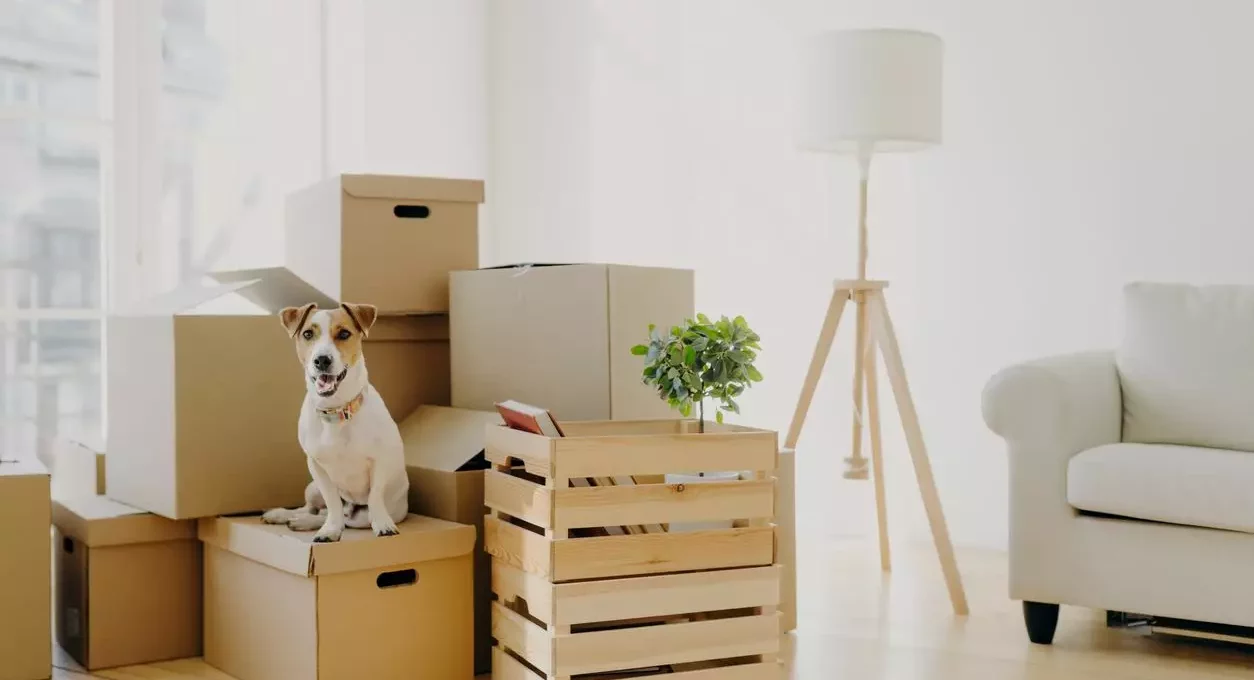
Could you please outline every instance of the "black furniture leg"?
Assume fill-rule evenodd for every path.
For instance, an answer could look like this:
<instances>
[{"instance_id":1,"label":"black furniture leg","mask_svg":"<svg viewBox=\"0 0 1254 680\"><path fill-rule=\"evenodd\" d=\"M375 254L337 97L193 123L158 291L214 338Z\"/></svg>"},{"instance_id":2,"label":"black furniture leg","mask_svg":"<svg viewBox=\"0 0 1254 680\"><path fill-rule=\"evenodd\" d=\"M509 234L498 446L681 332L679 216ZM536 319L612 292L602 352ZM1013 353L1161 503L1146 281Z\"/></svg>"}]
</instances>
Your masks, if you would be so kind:
<instances>
[{"instance_id":1,"label":"black furniture leg","mask_svg":"<svg viewBox=\"0 0 1254 680\"><path fill-rule=\"evenodd\" d=\"M1051 644L1056 630L1060 607L1056 604L1052 604L1024 601L1023 608L1024 621L1030 641L1036 644L1047 645Z\"/></svg>"}]
</instances>

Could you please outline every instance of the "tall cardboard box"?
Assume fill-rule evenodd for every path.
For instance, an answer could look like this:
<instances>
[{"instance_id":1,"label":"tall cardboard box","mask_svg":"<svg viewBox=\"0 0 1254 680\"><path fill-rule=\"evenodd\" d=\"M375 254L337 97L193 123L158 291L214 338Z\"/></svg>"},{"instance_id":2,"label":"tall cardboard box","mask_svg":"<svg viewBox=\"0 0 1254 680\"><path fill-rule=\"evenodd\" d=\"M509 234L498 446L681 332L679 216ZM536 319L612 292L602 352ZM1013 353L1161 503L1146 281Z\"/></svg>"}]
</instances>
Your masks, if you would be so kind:
<instances>
[{"instance_id":1,"label":"tall cardboard box","mask_svg":"<svg viewBox=\"0 0 1254 680\"><path fill-rule=\"evenodd\" d=\"M309 476L306 459L297 439L297 420L307 390L295 347L275 315L283 307L315 302L323 309L339 305L283 268L252 271L234 281L228 273L213 275L229 282L216 286L178 290L147 305L110 316L107 333L108 417L108 454L105 458L109 497L174 520L249 512L301 504ZM444 315L380 317L363 348L371 380L396 420L404 417L420 404L449 402L447 319ZM230 294L251 302L256 311L241 314L208 311Z\"/></svg>"},{"instance_id":2,"label":"tall cardboard box","mask_svg":"<svg viewBox=\"0 0 1254 680\"><path fill-rule=\"evenodd\" d=\"M478 267L478 208L485 196L482 181L423 177L347 174L331 177L289 196L286 211L286 266L336 300L377 305L381 313L442 313L448 311L448 272Z\"/></svg>"},{"instance_id":3,"label":"tall cardboard box","mask_svg":"<svg viewBox=\"0 0 1254 680\"><path fill-rule=\"evenodd\" d=\"M340 542L314 544L312 532L295 533L282 526L262 525L257 517L201 519L198 532L204 544L204 660L238 680L408 680L415 678L470 680L473 676L472 573L471 554L476 540L474 527L411 514L399 527L397 536L376 537L368 530L346 530Z\"/></svg>"},{"instance_id":4,"label":"tall cardboard box","mask_svg":"<svg viewBox=\"0 0 1254 680\"><path fill-rule=\"evenodd\" d=\"M38 461L18 461L0 460L0 680L44 680L51 676L51 553L49 544L51 519L50 475Z\"/></svg>"},{"instance_id":5,"label":"tall cardboard box","mask_svg":"<svg viewBox=\"0 0 1254 680\"><path fill-rule=\"evenodd\" d=\"M88 670L199 656L201 652L201 548L194 521L172 521L92 494L55 501L53 507L56 588L55 593L56 632L59 645Z\"/></svg>"},{"instance_id":6,"label":"tall cardboard box","mask_svg":"<svg viewBox=\"0 0 1254 680\"><path fill-rule=\"evenodd\" d=\"M456 272L450 275L450 333L452 352L452 406L469 409L492 410L496 402L513 399L547 408L560 420L679 418L642 380L643 361L629 352L632 346L647 341L649 323L668 328L694 316L694 278L692 270L600 264L573 264L569 265L516 266Z\"/></svg>"},{"instance_id":7,"label":"tall cardboard box","mask_svg":"<svg viewBox=\"0 0 1254 680\"><path fill-rule=\"evenodd\" d=\"M491 559L483 550L484 500L484 472L489 466L484 454L487 426L503 424L497 412L478 411L437 406L422 406L400 423L409 482L409 510L414 513L475 526L477 534L474 556L475 673L484 674L491 670L492 645L491 624Z\"/></svg>"}]
</instances>

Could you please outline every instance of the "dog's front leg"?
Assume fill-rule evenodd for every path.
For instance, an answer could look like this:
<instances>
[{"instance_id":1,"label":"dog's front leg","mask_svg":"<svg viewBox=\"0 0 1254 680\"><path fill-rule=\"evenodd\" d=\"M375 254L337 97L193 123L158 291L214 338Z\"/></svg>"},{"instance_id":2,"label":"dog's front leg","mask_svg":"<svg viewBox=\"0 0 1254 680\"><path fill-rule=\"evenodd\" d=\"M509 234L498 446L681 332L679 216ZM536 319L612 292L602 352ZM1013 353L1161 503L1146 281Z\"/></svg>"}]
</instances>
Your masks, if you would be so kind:
<instances>
[{"instance_id":1,"label":"dog's front leg","mask_svg":"<svg viewBox=\"0 0 1254 680\"><path fill-rule=\"evenodd\" d=\"M390 476L386 473L387 467L376 462L372 467L367 507L373 533L377 536L393 536L399 533L397 526L389 511L386 500L386 486Z\"/></svg>"},{"instance_id":2,"label":"dog's front leg","mask_svg":"<svg viewBox=\"0 0 1254 680\"><path fill-rule=\"evenodd\" d=\"M327 516L325 521L313 538L313 542L335 542L340 540L344 527L343 502L339 492L327 474L313 458L308 458L308 466L311 474L320 491L327 508Z\"/></svg>"}]
</instances>

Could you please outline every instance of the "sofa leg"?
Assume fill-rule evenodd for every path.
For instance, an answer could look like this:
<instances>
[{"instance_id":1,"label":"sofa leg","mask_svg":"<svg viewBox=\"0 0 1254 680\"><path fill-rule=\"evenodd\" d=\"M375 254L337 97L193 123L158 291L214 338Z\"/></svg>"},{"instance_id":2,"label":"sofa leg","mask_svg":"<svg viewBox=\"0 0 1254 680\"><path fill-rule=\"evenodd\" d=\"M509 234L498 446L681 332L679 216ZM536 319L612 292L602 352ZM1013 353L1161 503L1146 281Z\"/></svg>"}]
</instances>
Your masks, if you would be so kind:
<instances>
[{"instance_id":1,"label":"sofa leg","mask_svg":"<svg viewBox=\"0 0 1254 680\"><path fill-rule=\"evenodd\" d=\"M1029 638L1034 644L1048 645L1052 643L1056 628L1060 609L1059 605L1053 604L1024 601L1023 606L1024 619Z\"/></svg>"}]
</instances>

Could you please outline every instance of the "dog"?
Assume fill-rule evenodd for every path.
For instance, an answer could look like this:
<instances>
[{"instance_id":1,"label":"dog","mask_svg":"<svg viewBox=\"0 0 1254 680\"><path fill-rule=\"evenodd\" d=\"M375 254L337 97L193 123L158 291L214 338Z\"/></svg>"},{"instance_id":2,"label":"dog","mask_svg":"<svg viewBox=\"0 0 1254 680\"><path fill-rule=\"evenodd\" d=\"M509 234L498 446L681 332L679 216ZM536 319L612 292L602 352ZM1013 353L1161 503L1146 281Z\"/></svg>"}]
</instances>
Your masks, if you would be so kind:
<instances>
[{"instance_id":1,"label":"dog","mask_svg":"<svg viewBox=\"0 0 1254 680\"><path fill-rule=\"evenodd\" d=\"M314 302L300 307L282 308L278 317L294 342L307 390L299 418L297 432L313 480L305 489L305 505L297 509L276 508L262 514L263 523L285 524L294 531L316 531L313 542L338 542L345 528L370 528L377 537L399 534L397 526L408 514L408 482L401 435L381 396L370 384L362 345L378 315L373 305L344 303L338 309L319 309Z\"/></svg>"}]
</instances>

